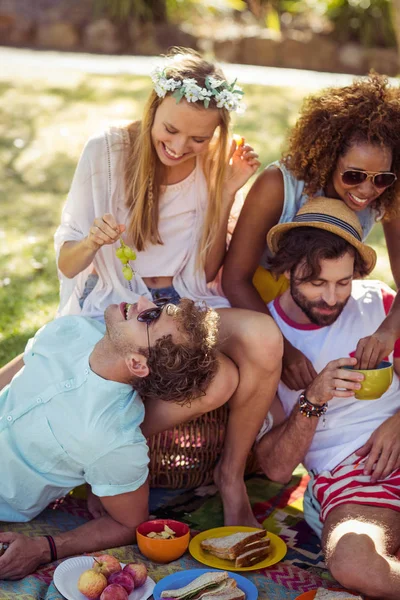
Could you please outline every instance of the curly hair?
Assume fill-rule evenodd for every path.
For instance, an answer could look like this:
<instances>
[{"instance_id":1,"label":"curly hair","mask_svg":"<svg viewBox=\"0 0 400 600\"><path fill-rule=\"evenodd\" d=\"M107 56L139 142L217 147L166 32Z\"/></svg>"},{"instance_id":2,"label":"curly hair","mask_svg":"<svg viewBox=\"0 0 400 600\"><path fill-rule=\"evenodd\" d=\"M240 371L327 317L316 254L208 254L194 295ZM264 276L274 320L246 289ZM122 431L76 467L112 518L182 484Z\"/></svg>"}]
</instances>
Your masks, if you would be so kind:
<instances>
[{"instance_id":1,"label":"curly hair","mask_svg":"<svg viewBox=\"0 0 400 600\"><path fill-rule=\"evenodd\" d=\"M329 88L316 95L306 98L300 111L300 117L288 136L286 147L282 155L282 161L295 177L305 181L305 192L311 196L326 186L332 176L339 158L347 152L353 143L367 143L389 148L392 152L392 170L398 177L396 184L386 189L373 203L373 207L386 213L386 219L395 216L398 212L396 198L400 196L400 90L389 86L387 78L376 73L371 73L367 78L355 80L351 85L341 88Z\"/></svg>"},{"instance_id":2,"label":"curly hair","mask_svg":"<svg viewBox=\"0 0 400 600\"><path fill-rule=\"evenodd\" d=\"M309 227L299 227L290 230L283 234L279 242L278 250L269 260L269 268L276 278L288 270L293 275L297 267L301 265L301 276L297 278L299 282L308 282L318 279L321 271L321 261L339 259L347 253L354 255L354 277L362 278L369 274L368 266L356 248L339 236L326 230Z\"/></svg>"},{"instance_id":3,"label":"curly hair","mask_svg":"<svg viewBox=\"0 0 400 600\"><path fill-rule=\"evenodd\" d=\"M158 339L150 348L140 348L139 352L146 356L149 369L149 375L143 378L135 378L130 382L144 400L159 399L180 404L189 404L193 400L205 394L207 388L216 374L218 367L217 354L216 350L219 316L215 311L205 306L198 306L191 300L182 298L172 314L172 318L176 320L179 332L182 338L180 342L173 341L172 335L167 335Z\"/></svg>"}]
</instances>

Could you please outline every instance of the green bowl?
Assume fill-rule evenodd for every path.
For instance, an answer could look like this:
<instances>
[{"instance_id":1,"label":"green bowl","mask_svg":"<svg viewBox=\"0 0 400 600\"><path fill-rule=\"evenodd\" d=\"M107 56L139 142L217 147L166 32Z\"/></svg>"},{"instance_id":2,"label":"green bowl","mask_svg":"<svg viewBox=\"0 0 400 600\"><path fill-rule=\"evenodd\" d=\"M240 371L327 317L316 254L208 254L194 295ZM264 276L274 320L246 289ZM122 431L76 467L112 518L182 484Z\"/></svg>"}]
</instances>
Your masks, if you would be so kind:
<instances>
[{"instance_id":1,"label":"green bowl","mask_svg":"<svg viewBox=\"0 0 400 600\"><path fill-rule=\"evenodd\" d=\"M374 369L367 370L359 369L355 369L351 367L344 367L346 368L363 374L365 379L361 382L361 388L354 393L355 398L361 400L374 400L380 398L385 393L392 383L393 375L393 366L391 362L387 361L383 361Z\"/></svg>"}]
</instances>

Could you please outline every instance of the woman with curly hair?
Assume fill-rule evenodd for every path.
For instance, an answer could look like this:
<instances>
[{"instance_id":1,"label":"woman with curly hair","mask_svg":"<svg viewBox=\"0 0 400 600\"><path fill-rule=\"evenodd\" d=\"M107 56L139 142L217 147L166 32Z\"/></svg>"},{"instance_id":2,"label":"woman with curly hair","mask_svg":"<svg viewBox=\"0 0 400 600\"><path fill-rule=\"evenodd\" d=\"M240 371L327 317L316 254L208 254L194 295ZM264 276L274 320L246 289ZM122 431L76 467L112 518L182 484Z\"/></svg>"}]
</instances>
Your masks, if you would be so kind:
<instances>
[{"instance_id":1,"label":"woman with curly hair","mask_svg":"<svg viewBox=\"0 0 400 600\"><path fill-rule=\"evenodd\" d=\"M268 270L268 255L266 249L266 234L275 224L293 220L298 209L311 197L322 196L340 199L358 214L363 230L365 239L376 221L382 220L394 281L400 285L400 90L389 86L386 77L371 73L368 78L356 80L349 86L341 88L330 88L305 100L298 121L289 134L286 148L280 161L268 166L258 178L250 190L240 216L225 263L223 277L223 288L232 305L268 313L266 304L286 289L288 283L284 275L276 281ZM395 341L400 335L400 299L399 294L387 318L373 335L359 341L355 352L361 368L372 368L393 350ZM304 389L316 375L310 362L286 341L282 379L292 389Z\"/></svg>"}]
</instances>

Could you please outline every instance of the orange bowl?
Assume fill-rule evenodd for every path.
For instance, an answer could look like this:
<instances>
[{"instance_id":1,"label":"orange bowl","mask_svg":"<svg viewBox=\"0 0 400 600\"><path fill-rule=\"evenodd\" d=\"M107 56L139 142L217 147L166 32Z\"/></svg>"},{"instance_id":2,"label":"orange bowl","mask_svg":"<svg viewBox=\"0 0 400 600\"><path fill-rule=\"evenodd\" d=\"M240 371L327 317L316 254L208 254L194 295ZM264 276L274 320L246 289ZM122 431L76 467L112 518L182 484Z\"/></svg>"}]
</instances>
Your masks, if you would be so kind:
<instances>
[{"instance_id":1,"label":"orange bowl","mask_svg":"<svg viewBox=\"0 0 400 600\"><path fill-rule=\"evenodd\" d=\"M184 553L189 544L190 532L188 525L171 519L158 519L145 522L139 525L136 530L137 542L139 549L143 555L155 562L162 563L167 563L177 559ZM175 532L176 536L172 539L158 539L146 537L149 532L161 533L164 529L164 525L166 525Z\"/></svg>"}]
</instances>

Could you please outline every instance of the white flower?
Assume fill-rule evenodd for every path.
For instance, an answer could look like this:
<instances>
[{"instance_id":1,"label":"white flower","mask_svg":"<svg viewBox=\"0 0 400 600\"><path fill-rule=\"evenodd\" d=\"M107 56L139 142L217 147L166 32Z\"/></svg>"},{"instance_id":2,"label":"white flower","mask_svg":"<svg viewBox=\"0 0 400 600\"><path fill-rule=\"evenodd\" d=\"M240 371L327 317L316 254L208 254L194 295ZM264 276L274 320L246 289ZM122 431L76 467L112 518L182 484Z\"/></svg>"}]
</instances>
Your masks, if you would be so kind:
<instances>
[{"instance_id":1,"label":"white flower","mask_svg":"<svg viewBox=\"0 0 400 600\"><path fill-rule=\"evenodd\" d=\"M150 76L153 82L156 83L157 83L159 79L163 76L163 71L160 67L156 67L151 73Z\"/></svg>"},{"instance_id":2,"label":"white flower","mask_svg":"<svg viewBox=\"0 0 400 600\"><path fill-rule=\"evenodd\" d=\"M197 102L199 99L199 94L198 90L195 89L195 86L193 86L193 87L186 91L185 92L185 97L188 102Z\"/></svg>"},{"instance_id":3,"label":"white flower","mask_svg":"<svg viewBox=\"0 0 400 600\"><path fill-rule=\"evenodd\" d=\"M181 81L171 78L167 80L166 79L166 84L167 88L165 88L169 91L173 91L178 88L181 87L182 83Z\"/></svg>"},{"instance_id":4,"label":"white flower","mask_svg":"<svg viewBox=\"0 0 400 600\"><path fill-rule=\"evenodd\" d=\"M183 79L183 85L185 86L189 86L193 85L197 87L198 87L196 79L192 78L185 78L187 79Z\"/></svg>"},{"instance_id":5,"label":"white flower","mask_svg":"<svg viewBox=\"0 0 400 600\"><path fill-rule=\"evenodd\" d=\"M215 89L219 88L224 82L221 80L211 76L208 76L208 81L211 87Z\"/></svg>"},{"instance_id":6,"label":"white flower","mask_svg":"<svg viewBox=\"0 0 400 600\"><path fill-rule=\"evenodd\" d=\"M199 99L201 100L205 100L205 98L209 98L213 95L212 92L213 91L208 90L205 88L201 88L199 95Z\"/></svg>"},{"instance_id":7,"label":"white flower","mask_svg":"<svg viewBox=\"0 0 400 600\"><path fill-rule=\"evenodd\" d=\"M163 86L162 82L158 82L154 84L154 89L156 93L159 97L164 98L166 94L167 90L166 90L165 86Z\"/></svg>"}]
</instances>

